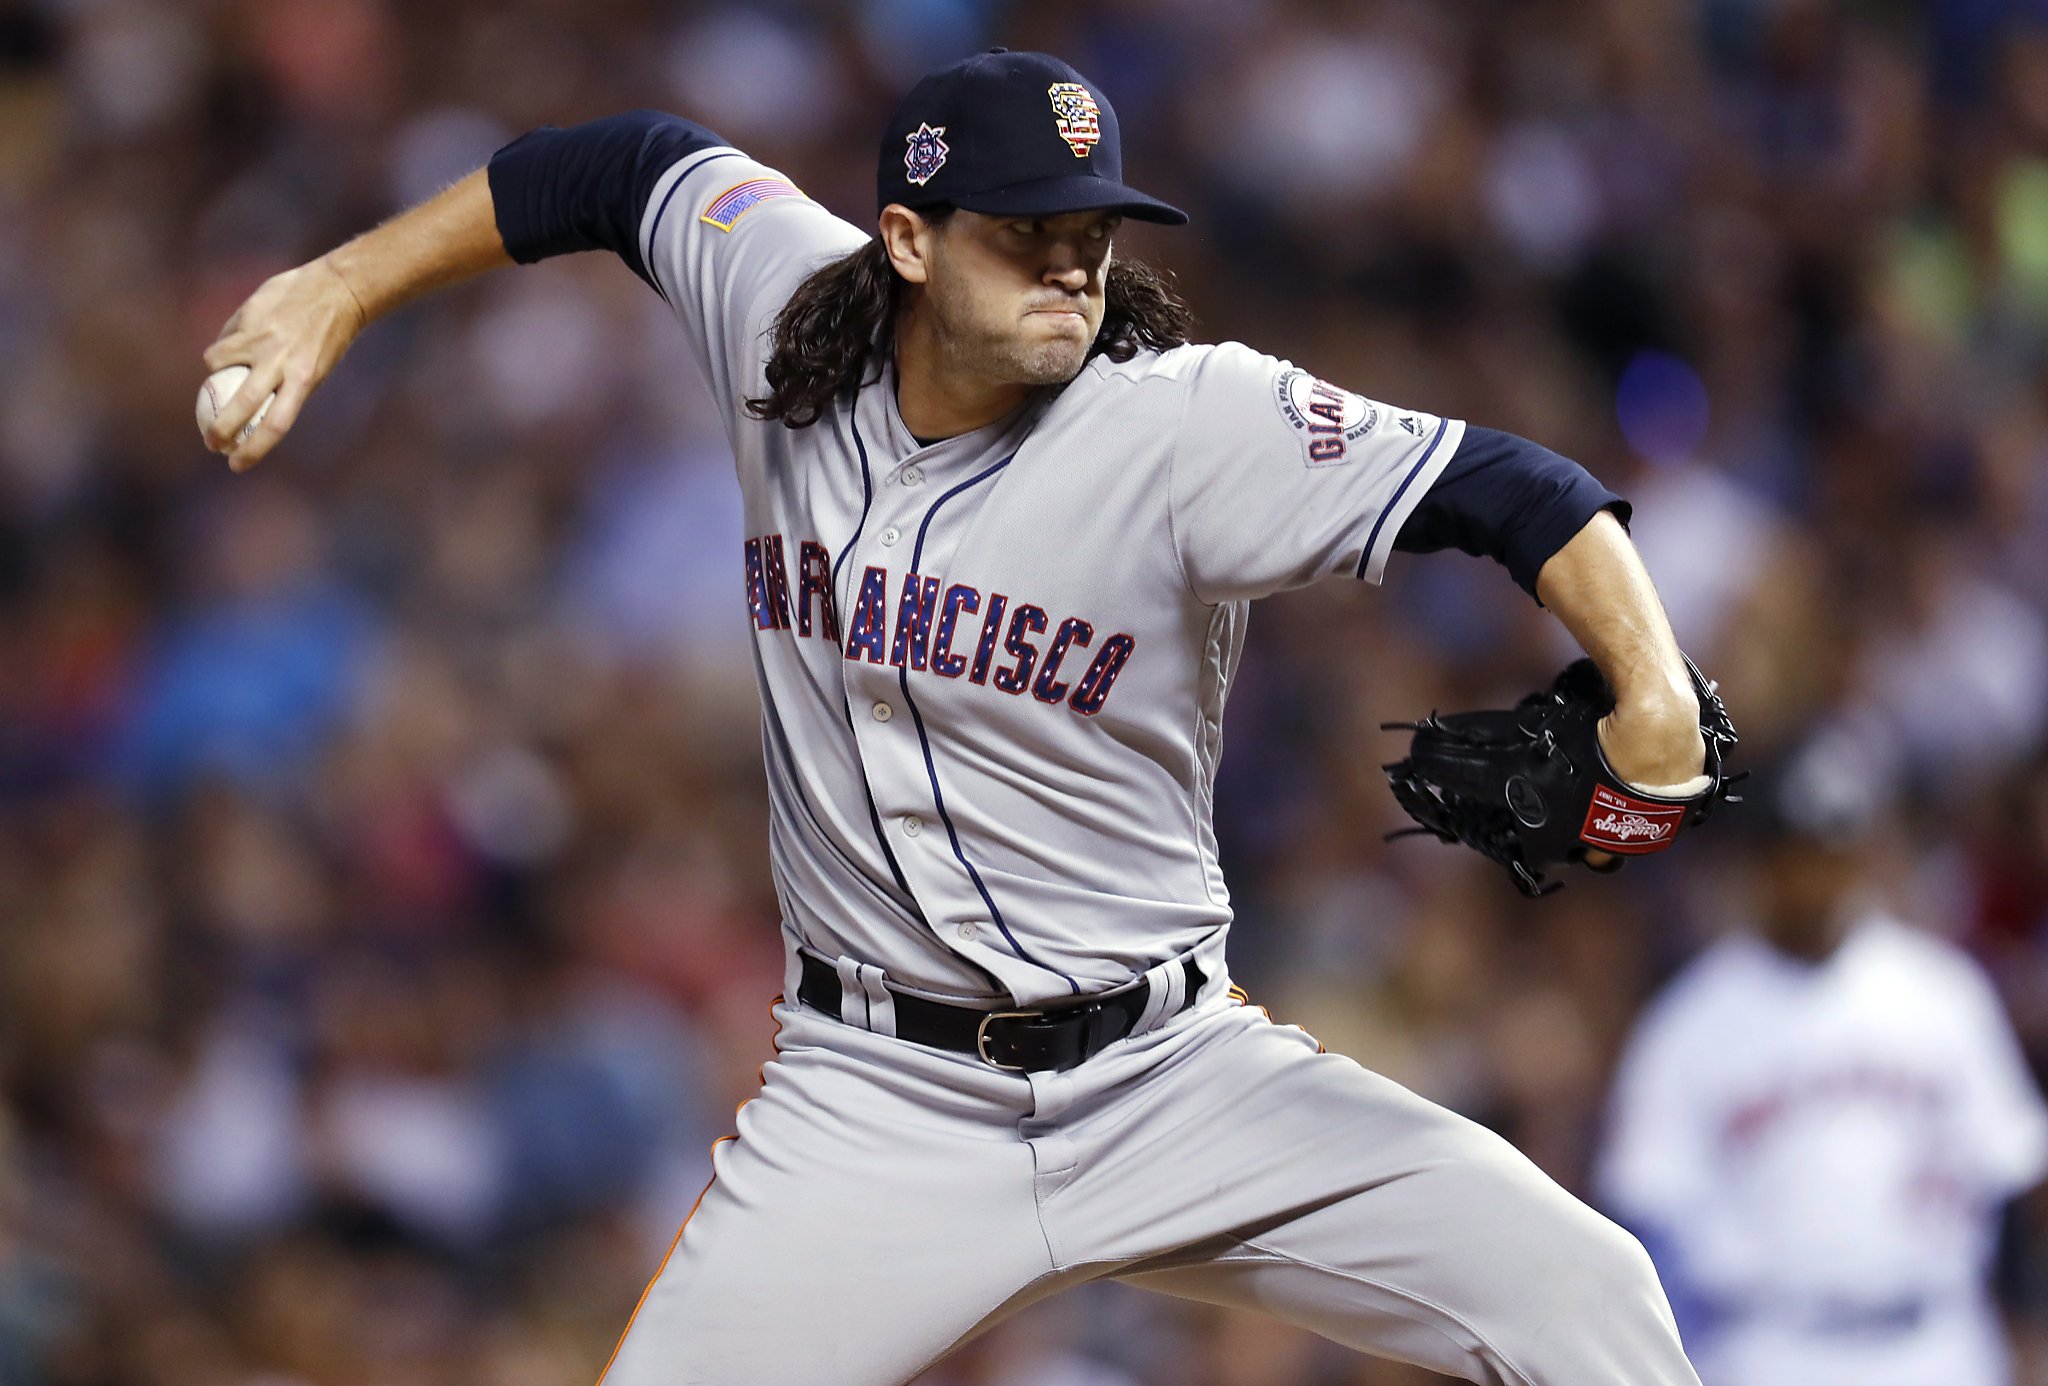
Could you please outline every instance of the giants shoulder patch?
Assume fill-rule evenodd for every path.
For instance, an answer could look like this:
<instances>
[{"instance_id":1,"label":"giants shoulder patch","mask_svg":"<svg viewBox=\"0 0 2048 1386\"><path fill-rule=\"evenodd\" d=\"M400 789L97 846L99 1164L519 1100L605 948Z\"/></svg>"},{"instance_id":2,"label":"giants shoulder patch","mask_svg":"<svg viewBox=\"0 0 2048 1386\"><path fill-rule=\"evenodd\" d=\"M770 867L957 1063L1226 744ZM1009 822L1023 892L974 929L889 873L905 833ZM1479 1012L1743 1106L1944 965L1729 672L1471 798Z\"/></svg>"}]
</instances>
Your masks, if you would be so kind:
<instances>
[{"instance_id":1,"label":"giants shoulder patch","mask_svg":"<svg viewBox=\"0 0 2048 1386\"><path fill-rule=\"evenodd\" d=\"M1276 401L1282 414L1301 436L1305 465L1312 468L1338 465L1349 459L1351 446L1368 435L1378 423L1379 407L1361 396L1343 390L1300 369L1287 369L1276 378Z\"/></svg>"},{"instance_id":2,"label":"giants shoulder patch","mask_svg":"<svg viewBox=\"0 0 2048 1386\"><path fill-rule=\"evenodd\" d=\"M1056 119L1060 136L1068 145L1076 158L1086 158L1100 139L1100 108L1090 93L1079 83L1055 83L1049 87L1048 94Z\"/></svg>"},{"instance_id":3,"label":"giants shoulder patch","mask_svg":"<svg viewBox=\"0 0 2048 1386\"><path fill-rule=\"evenodd\" d=\"M747 213L763 202L775 198L804 196L795 186L780 178L755 178L737 184L720 194L700 216L700 221L729 234L735 223Z\"/></svg>"}]
</instances>

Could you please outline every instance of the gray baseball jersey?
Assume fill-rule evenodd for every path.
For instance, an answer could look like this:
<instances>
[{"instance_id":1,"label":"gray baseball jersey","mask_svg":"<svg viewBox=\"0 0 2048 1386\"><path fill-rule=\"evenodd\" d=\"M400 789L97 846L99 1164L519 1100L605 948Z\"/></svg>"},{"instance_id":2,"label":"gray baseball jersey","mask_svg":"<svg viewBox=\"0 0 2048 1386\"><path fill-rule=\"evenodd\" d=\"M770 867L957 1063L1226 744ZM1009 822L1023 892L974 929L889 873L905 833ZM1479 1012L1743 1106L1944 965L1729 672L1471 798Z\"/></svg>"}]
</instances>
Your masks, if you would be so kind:
<instances>
[{"instance_id":1,"label":"gray baseball jersey","mask_svg":"<svg viewBox=\"0 0 2048 1386\"><path fill-rule=\"evenodd\" d=\"M744 497L744 609L753 623L772 811L771 856L786 926L820 954L865 959L902 984L950 994L1011 996L1026 1006L1115 987L1200 944L1219 951L1231 914L1211 822L1221 720L1253 598L1332 574L1378 582L1403 520L1458 448L1463 423L1368 400L1237 343L1091 360L1075 381L1005 421L925 447L902 424L890 371L802 430L751 418L744 401L764 395L767 337L777 312L808 273L869 240L763 165L718 147L681 160L655 184L639 228L640 257L692 340L725 417Z\"/></svg>"}]
</instances>

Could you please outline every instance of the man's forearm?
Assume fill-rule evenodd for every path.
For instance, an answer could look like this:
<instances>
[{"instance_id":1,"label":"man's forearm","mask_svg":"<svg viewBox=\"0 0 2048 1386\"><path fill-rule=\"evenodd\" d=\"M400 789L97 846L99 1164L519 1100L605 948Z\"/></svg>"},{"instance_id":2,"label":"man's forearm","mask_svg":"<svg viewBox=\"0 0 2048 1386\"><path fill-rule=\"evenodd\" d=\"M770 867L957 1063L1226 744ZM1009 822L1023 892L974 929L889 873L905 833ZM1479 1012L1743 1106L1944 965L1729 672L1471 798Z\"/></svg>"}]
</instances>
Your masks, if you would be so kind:
<instances>
[{"instance_id":1,"label":"man's forearm","mask_svg":"<svg viewBox=\"0 0 2048 1386\"><path fill-rule=\"evenodd\" d=\"M1450 464L1409 516L1395 542L1396 549L1423 552L1449 547L1494 557L1566 625L1617 693L1617 710L1601 724L1601 741L1617 775L1643 789L1683 786L1701 774L1705 751L1698 728L1699 704L1656 592L1622 524L1629 507L1576 464L1524 438L1472 426Z\"/></svg>"},{"instance_id":2,"label":"man's forearm","mask_svg":"<svg viewBox=\"0 0 2048 1386\"><path fill-rule=\"evenodd\" d=\"M231 365L247 366L250 373L205 427L205 440L241 472L261 461L293 427L301 407L368 324L420 295L500 267L578 250L611 249L652 286L655 282L638 245L638 226L656 181L682 157L719 149L723 141L700 125L656 111L633 111L563 130L544 126L498 151L489 164L439 194L306 265L278 274L260 286L229 320L202 358L210 373Z\"/></svg>"},{"instance_id":3,"label":"man's forearm","mask_svg":"<svg viewBox=\"0 0 2048 1386\"><path fill-rule=\"evenodd\" d=\"M486 172L478 169L434 197L335 249L324 257L354 295L366 323L429 291L514 263L500 237Z\"/></svg>"},{"instance_id":4,"label":"man's forearm","mask_svg":"<svg viewBox=\"0 0 2048 1386\"><path fill-rule=\"evenodd\" d=\"M1704 748L1699 729L1699 704L1662 605L1637 552L1617 519L1603 510L1543 564L1537 579L1538 598L1558 617L1599 668L1616 694L1616 711L1603 726L1603 743L1615 773L1645 789L1681 785L1702 773Z\"/></svg>"},{"instance_id":5,"label":"man's forearm","mask_svg":"<svg viewBox=\"0 0 2048 1386\"><path fill-rule=\"evenodd\" d=\"M502 244L486 174L479 170L424 203L310 263L271 277L241 305L202 357L209 372L233 365L248 366L249 376L214 416L206 434L208 445L228 454L231 469L240 472L261 461L292 427L305 400L334 368L358 334L373 320L425 292L513 262ZM242 431L268 399L273 401L245 438Z\"/></svg>"}]
</instances>

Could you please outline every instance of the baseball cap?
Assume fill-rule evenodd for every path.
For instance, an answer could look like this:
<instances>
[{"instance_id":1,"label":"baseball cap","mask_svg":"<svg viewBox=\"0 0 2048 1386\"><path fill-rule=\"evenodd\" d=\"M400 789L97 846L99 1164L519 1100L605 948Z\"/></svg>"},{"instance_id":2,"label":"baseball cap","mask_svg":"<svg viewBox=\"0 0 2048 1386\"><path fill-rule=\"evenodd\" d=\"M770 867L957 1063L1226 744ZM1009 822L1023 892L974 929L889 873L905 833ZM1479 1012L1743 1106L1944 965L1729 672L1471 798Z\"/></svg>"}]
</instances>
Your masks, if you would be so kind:
<instances>
[{"instance_id":1,"label":"baseball cap","mask_svg":"<svg viewBox=\"0 0 2048 1386\"><path fill-rule=\"evenodd\" d=\"M1000 216L1048 216L1093 209L1114 209L1133 219L1176 225L1188 221L1184 211L1123 184L1118 120L1105 94L1070 66L1052 55L995 48L924 75L903 100L883 134L878 165L878 211L894 202L915 208L943 204Z\"/></svg>"},{"instance_id":2,"label":"baseball cap","mask_svg":"<svg viewBox=\"0 0 2048 1386\"><path fill-rule=\"evenodd\" d=\"M1847 717L1827 720L1812 729L1775 767L1760 767L1747 797L1755 802L1759 811L1745 816L1757 831L1770 839L1845 851L1870 839L1895 807L1904 770L1894 745L1881 728Z\"/></svg>"}]
</instances>

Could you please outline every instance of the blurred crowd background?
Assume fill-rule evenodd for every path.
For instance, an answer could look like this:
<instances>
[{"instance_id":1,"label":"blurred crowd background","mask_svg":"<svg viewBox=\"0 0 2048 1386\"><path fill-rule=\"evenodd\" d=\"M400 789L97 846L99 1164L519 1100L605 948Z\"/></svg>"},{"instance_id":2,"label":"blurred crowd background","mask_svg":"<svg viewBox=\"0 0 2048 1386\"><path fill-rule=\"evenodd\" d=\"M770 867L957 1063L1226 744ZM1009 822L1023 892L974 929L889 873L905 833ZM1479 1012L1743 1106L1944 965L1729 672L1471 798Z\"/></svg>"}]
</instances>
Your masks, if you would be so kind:
<instances>
[{"instance_id":1,"label":"blurred crowd background","mask_svg":"<svg viewBox=\"0 0 2048 1386\"><path fill-rule=\"evenodd\" d=\"M376 326L263 469L235 479L194 435L200 350L254 285L437 190L524 130L650 105L694 116L865 223L880 119L918 72L990 42L1060 52L1112 95L1134 180L1195 213L1185 232L1132 227L1119 248L1174 270L1207 339L1240 338L1367 394L1524 433L1580 460L1637 504L1636 532L1685 644L1723 684L1751 765L1771 766L1824 727L1843 733L1904 807L1875 874L1903 912L1986 961L2037 1065L2048 1047L2048 6L2023 0L895 0L721 4L660 0L0 0L0 1382L10 1386L557 1386L594 1379L765 1059L780 971L730 459L681 337L636 277L596 255L500 274ZM1491 565L1453 555L1396 559L1384 591L1334 584L1262 603L1229 715L1218 815L1236 909L1235 974L1277 1016L1506 1134L1568 1186L1585 1191L1616 1051L1656 985L1744 911L1758 834L1717 823L1680 852L1531 905L1470 854L1381 836L1399 823L1377 767L1399 744L1379 721L1515 697L1569 653L1556 626ZM945 1386L1385 1386L1423 1380L1268 1324L1106 1286L1060 1299L927 1378Z\"/></svg>"}]
</instances>

